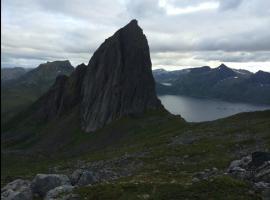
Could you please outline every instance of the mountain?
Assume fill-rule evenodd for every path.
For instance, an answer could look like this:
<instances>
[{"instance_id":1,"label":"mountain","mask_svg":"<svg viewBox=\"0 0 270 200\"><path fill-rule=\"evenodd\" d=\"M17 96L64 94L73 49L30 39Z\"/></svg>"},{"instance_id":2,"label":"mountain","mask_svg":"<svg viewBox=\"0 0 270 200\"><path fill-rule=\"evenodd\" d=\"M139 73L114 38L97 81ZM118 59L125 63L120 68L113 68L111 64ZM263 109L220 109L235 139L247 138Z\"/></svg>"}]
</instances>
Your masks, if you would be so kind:
<instances>
[{"instance_id":1,"label":"mountain","mask_svg":"<svg viewBox=\"0 0 270 200\"><path fill-rule=\"evenodd\" d=\"M261 84L262 87L264 83L265 84L269 85L270 83L270 73L266 72L260 70L260 71L257 72L250 77L249 81L254 83Z\"/></svg>"},{"instance_id":2,"label":"mountain","mask_svg":"<svg viewBox=\"0 0 270 200\"><path fill-rule=\"evenodd\" d=\"M41 64L38 67L31 70L26 73L18 78L7 81L3 84L1 84L1 104L2 108L1 115L2 121L6 121L19 112L38 99L42 94L48 90L50 86L54 83L55 79L58 75L70 75L74 69L72 65L71 65L69 61L56 61L52 62L49 62Z\"/></svg>"},{"instance_id":3,"label":"mountain","mask_svg":"<svg viewBox=\"0 0 270 200\"><path fill-rule=\"evenodd\" d=\"M212 70L211 69L211 68L207 66L202 66L204 67L194 68L189 68L181 70L167 71L163 69L159 69L153 70L153 75L154 77L156 82L161 83L169 83L176 81L180 77L184 76L190 73L201 73Z\"/></svg>"},{"instance_id":4,"label":"mountain","mask_svg":"<svg viewBox=\"0 0 270 200\"><path fill-rule=\"evenodd\" d=\"M170 84L163 84L164 80L160 80L158 77L156 78L157 84L156 83L158 95L170 94L177 95L183 95L206 98L212 98L224 100L228 101L241 102L245 102L257 104L270 104L270 73L266 72L260 71L254 74L245 70L238 70L232 69L223 64L218 67L211 69L210 67L206 67L194 68L182 70L182 74L177 70L174 75L175 76L173 80L166 79L166 82ZM168 72L168 74L173 74L173 72Z\"/></svg>"},{"instance_id":5,"label":"mountain","mask_svg":"<svg viewBox=\"0 0 270 200\"><path fill-rule=\"evenodd\" d=\"M2 84L3 82L11 80L16 79L28 72L31 69L28 69L20 67L15 67L13 68L1 68L1 80Z\"/></svg>"},{"instance_id":6,"label":"mountain","mask_svg":"<svg viewBox=\"0 0 270 200\"><path fill-rule=\"evenodd\" d=\"M94 53L87 66L83 64L78 66L75 70L69 77L64 75L58 76L53 86L25 111L16 116L6 124L5 130L13 129L18 135L13 133L9 136L4 134L7 140L24 140L29 136L31 140L31 133L28 128L39 123L44 124L51 123L58 120L61 121L68 115L72 115L74 120L73 124L76 128L86 132L93 132L116 120L129 116L140 116L149 111L164 110L164 109L156 95L155 88L155 84L151 69L151 62L147 40L141 28L138 26L137 21L133 20L124 27L117 31L114 35L107 39ZM56 141L51 140L47 142L55 142ZM56 126L61 126L60 122ZM65 134L62 130L60 134ZM27 79L26 83L30 83ZM55 131L50 130L51 133Z\"/></svg>"},{"instance_id":7,"label":"mountain","mask_svg":"<svg viewBox=\"0 0 270 200\"><path fill-rule=\"evenodd\" d=\"M57 61L49 62L41 64L36 68L35 68L24 75L20 77L15 81L14 81L8 84L12 86L15 85L24 85L28 87L29 87L37 85L39 86L48 84L48 83L53 81L54 83L55 78L59 75L69 75L74 69L74 68L68 60L64 60L66 61ZM50 87L50 84L49 86L46 87Z\"/></svg>"},{"instance_id":8,"label":"mountain","mask_svg":"<svg viewBox=\"0 0 270 200\"><path fill-rule=\"evenodd\" d=\"M179 70L171 71L167 71L163 69L155 69L157 70L153 70L153 75L156 81L160 83L168 83L173 81L177 79L179 75L185 74L189 72L189 70Z\"/></svg>"},{"instance_id":9,"label":"mountain","mask_svg":"<svg viewBox=\"0 0 270 200\"><path fill-rule=\"evenodd\" d=\"M82 102L82 119L83 129L87 131L87 132L95 130L114 120L130 114L144 113L147 110L161 108L161 104L157 97L156 97L154 80L152 75L150 55L147 40L142 30L138 25L136 20L132 20L131 22L121 29L117 31L114 35L106 40L97 50L89 62L83 87L84 96Z\"/></svg>"},{"instance_id":10,"label":"mountain","mask_svg":"<svg viewBox=\"0 0 270 200\"><path fill-rule=\"evenodd\" d=\"M156 96L147 41L136 21L132 21L127 25L118 31L104 42L94 54L87 66L83 64L76 67L70 76L64 75L58 76L52 86L36 101L26 109L15 116L4 125L1 136L1 185L12 182L1 190L1 198L6 199L11 196L26 193L38 199L43 199L46 193L61 199L152 199L237 199L258 200L261 196L260 190L255 189L256 184L268 184L267 173L261 174L255 183L235 178L227 170L231 162L251 154L260 162L265 159L257 158L269 154L260 152L269 150L270 111L238 114L229 118L203 123L187 123L181 117L170 114L162 106ZM198 69L193 76L198 76L202 73L210 73L209 69ZM238 173L247 175L245 169L238 166L241 162L237 160ZM218 75L223 78L230 74L229 69L227 75ZM263 172L269 171L269 166L263 166L267 168ZM217 80L213 74L212 81ZM212 73L219 74L218 70ZM252 159L247 157L244 161Z\"/></svg>"}]
</instances>

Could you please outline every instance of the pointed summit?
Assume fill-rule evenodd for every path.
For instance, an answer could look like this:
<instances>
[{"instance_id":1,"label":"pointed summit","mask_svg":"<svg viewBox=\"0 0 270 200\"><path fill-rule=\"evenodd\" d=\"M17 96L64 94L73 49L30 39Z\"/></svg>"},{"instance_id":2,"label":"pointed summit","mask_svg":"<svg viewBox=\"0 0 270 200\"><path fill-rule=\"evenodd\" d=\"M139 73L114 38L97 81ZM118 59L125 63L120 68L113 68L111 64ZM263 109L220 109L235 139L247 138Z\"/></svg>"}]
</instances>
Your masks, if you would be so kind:
<instances>
[{"instance_id":1,"label":"pointed summit","mask_svg":"<svg viewBox=\"0 0 270 200\"><path fill-rule=\"evenodd\" d=\"M217 68L224 69L229 69L229 67L228 67L224 64L223 63Z\"/></svg>"},{"instance_id":2,"label":"pointed summit","mask_svg":"<svg viewBox=\"0 0 270 200\"><path fill-rule=\"evenodd\" d=\"M127 115L142 113L147 110L161 108L162 106L156 95L154 79L152 75L150 54L147 40L142 30L138 25L136 20L132 20L129 24L120 29L112 36L105 41L97 50L89 62L83 86L83 91L84 95L81 107L82 121L82 126L85 131L90 132L102 127L112 121Z\"/></svg>"},{"instance_id":3,"label":"pointed summit","mask_svg":"<svg viewBox=\"0 0 270 200\"><path fill-rule=\"evenodd\" d=\"M132 19L126 26L132 25L133 26L138 26L139 28L138 23L138 21L136 19Z\"/></svg>"},{"instance_id":4,"label":"pointed summit","mask_svg":"<svg viewBox=\"0 0 270 200\"><path fill-rule=\"evenodd\" d=\"M132 115L140 115L149 110L164 109L156 95L154 78L152 74L149 48L146 37L143 33L142 29L138 26L136 21L132 20L129 24L120 29L112 36L105 40L92 56L87 66L83 64L79 65L69 77L65 76L59 76L53 86L37 101L32 106L28 113L28 118L46 122L54 119L61 118L67 113L73 113L76 119L79 119L82 130L88 132L92 132L122 117Z\"/></svg>"},{"instance_id":5,"label":"pointed summit","mask_svg":"<svg viewBox=\"0 0 270 200\"><path fill-rule=\"evenodd\" d=\"M222 63L222 64L217 67L216 69L222 72L228 72L233 73L233 70L225 65L225 64Z\"/></svg>"}]
</instances>

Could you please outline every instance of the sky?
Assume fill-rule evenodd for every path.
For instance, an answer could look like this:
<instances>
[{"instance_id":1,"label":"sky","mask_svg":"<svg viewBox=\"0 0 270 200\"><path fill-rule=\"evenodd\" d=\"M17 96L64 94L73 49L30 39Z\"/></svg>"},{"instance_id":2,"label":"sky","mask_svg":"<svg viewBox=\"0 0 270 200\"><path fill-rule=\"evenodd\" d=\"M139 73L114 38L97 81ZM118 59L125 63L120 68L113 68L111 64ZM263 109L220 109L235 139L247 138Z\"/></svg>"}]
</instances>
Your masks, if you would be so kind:
<instances>
[{"instance_id":1,"label":"sky","mask_svg":"<svg viewBox=\"0 0 270 200\"><path fill-rule=\"evenodd\" d=\"M35 67L44 62L58 60L69 60L75 66L83 62L87 64L93 53L106 38L133 19L137 19L147 38L149 43L153 69L162 68L169 70L181 69L189 67L209 66L216 67L223 63L232 68L245 69L255 72L259 70L270 71L270 0L112 0L11 0L1 0L1 67L12 67L16 66L27 67Z\"/></svg>"}]
</instances>

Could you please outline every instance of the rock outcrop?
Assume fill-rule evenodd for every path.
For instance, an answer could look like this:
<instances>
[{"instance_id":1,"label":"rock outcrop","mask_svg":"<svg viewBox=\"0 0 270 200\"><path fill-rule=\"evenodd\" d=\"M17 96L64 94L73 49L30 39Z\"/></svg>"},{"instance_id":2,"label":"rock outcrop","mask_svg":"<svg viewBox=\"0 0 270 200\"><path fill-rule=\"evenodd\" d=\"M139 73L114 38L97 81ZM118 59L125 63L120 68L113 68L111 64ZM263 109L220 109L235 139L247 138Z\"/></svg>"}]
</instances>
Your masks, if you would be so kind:
<instances>
[{"instance_id":1,"label":"rock outcrop","mask_svg":"<svg viewBox=\"0 0 270 200\"><path fill-rule=\"evenodd\" d=\"M250 155L244 157L239 160L236 160L232 161L227 171L228 171L229 174L238 179L249 181L253 186L255 190L262 191L264 196L267 195L268 198L270 198L270 194L269 196L270 190L270 153L266 152L255 152Z\"/></svg>"},{"instance_id":2,"label":"rock outcrop","mask_svg":"<svg viewBox=\"0 0 270 200\"><path fill-rule=\"evenodd\" d=\"M151 60L147 40L142 30L138 25L136 20L132 20L129 24L119 30L102 44L94 54L89 62L83 86L83 91L84 95L81 107L82 123L82 128L87 132L94 131L113 121L114 120L126 115L142 113L147 110L161 108L161 104L156 95L155 90L155 85L151 69Z\"/></svg>"},{"instance_id":3,"label":"rock outcrop","mask_svg":"<svg viewBox=\"0 0 270 200\"><path fill-rule=\"evenodd\" d=\"M71 183L74 185L82 186L95 183L97 182L96 178L93 173L93 172L86 170L79 169L75 170L72 174L70 178L71 179Z\"/></svg>"},{"instance_id":4,"label":"rock outcrop","mask_svg":"<svg viewBox=\"0 0 270 200\"><path fill-rule=\"evenodd\" d=\"M77 66L75 70L70 77L63 75L58 76L54 84L47 93L46 93L32 106L36 109L36 114L35 118L44 120L48 120L60 116L67 111L71 110L75 106L80 104L82 97L82 93L81 88L87 66L84 64L80 64L82 65Z\"/></svg>"},{"instance_id":5,"label":"rock outcrop","mask_svg":"<svg viewBox=\"0 0 270 200\"><path fill-rule=\"evenodd\" d=\"M59 186L47 192L46 196L45 196L44 200L60 200L58 199L65 200L72 200L79 199L76 195L72 194L73 189L74 191L74 186L68 185L61 185L63 186Z\"/></svg>"},{"instance_id":6,"label":"rock outcrop","mask_svg":"<svg viewBox=\"0 0 270 200\"><path fill-rule=\"evenodd\" d=\"M71 185L70 181L68 177L68 176L60 174L37 174L31 184L32 192L35 194L39 195L40 197L44 197L48 191L49 191L59 186L66 185Z\"/></svg>"},{"instance_id":7,"label":"rock outcrop","mask_svg":"<svg viewBox=\"0 0 270 200\"><path fill-rule=\"evenodd\" d=\"M32 200L33 198L31 187L31 182L27 180L17 179L11 182L1 189L1 199L4 200Z\"/></svg>"},{"instance_id":8,"label":"rock outcrop","mask_svg":"<svg viewBox=\"0 0 270 200\"><path fill-rule=\"evenodd\" d=\"M152 74L149 48L146 37L141 29L138 25L136 20L132 20L129 24L119 30L99 47L90 60L88 66L82 64L77 67L70 77L62 75L57 77L56 81L49 91L40 98L32 107L34 111L34 118L47 121L60 116L74 107L78 107L81 123L81 128L88 133L96 130L115 120L128 115L139 115L148 110L158 109L163 108L160 101L156 96L154 79Z\"/></svg>"}]
</instances>

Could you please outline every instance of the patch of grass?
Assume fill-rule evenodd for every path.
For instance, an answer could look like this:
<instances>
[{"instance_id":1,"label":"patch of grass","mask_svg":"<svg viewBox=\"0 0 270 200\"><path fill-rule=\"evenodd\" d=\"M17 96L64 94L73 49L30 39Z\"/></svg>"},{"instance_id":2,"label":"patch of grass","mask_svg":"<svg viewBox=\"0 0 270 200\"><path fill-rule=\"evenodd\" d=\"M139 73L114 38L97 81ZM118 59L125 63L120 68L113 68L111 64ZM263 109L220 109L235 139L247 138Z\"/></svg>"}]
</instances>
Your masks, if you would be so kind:
<instances>
[{"instance_id":1,"label":"patch of grass","mask_svg":"<svg viewBox=\"0 0 270 200\"><path fill-rule=\"evenodd\" d=\"M216 178L210 182L211 181L202 181L195 184L187 185L176 183L128 183L118 182L120 183L102 184L98 185L79 188L75 190L75 193L79 194L82 199L89 200L107 200L112 199L116 200L133 199L165 200L186 199L194 199L200 200L198 199L228 200L226 199L235 200L253 200L260 199L260 196L256 194L252 195L248 193L249 186L245 183L231 178L226 176Z\"/></svg>"}]
</instances>

